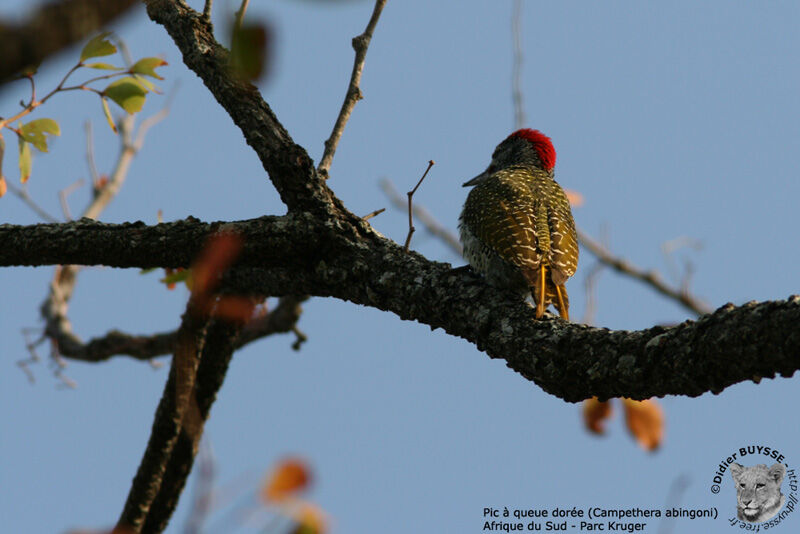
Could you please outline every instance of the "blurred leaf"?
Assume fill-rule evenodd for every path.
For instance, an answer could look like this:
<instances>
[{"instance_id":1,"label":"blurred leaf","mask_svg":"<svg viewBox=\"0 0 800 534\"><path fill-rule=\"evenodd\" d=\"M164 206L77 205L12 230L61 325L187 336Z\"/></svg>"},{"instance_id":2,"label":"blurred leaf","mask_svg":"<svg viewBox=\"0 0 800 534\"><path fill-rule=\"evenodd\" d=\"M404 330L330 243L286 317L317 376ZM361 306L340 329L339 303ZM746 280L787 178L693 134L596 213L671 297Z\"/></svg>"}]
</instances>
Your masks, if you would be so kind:
<instances>
[{"instance_id":1,"label":"blurred leaf","mask_svg":"<svg viewBox=\"0 0 800 534\"><path fill-rule=\"evenodd\" d=\"M107 100L105 97L101 97L103 111L109 125L115 134L117 132L117 128L114 121L109 108Z\"/></svg>"},{"instance_id":2,"label":"blurred leaf","mask_svg":"<svg viewBox=\"0 0 800 534\"><path fill-rule=\"evenodd\" d=\"M3 180L3 194L5 194L5 187L4 177L2 171L2 166L5 150L5 143L4 139L2 135L0 135L0 180Z\"/></svg>"},{"instance_id":3,"label":"blurred leaf","mask_svg":"<svg viewBox=\"0 0 800 534\"><path fill-rule=\"evenodd\" d=\"M247 323L253 318L256 305L255 299L249 297L235 296L225 296L218 299L213 314L216 317L227 321L239 323Z\"/></svg>"},{"instance_id":4,"label":"blurred leaf","mask_svg":"<svg viewBox=\"0 0 800 534\"><path fill-rule=\"evenodd\" d=\"M86 67L95 69L110 70L122 70L122 68L106 63L99 62L83 65Z\"/></svg>"},{"instance_id":5,"label":"blurred leaf","mask_svg":"<svg viewBox=\"0 0 800 534\"><path fill-rule=\"evenodd\" d=\"M265 24L243 23L242 26L233 30L230 61L231 67L238 76L244 79L252 81L257 80L266 74L270 49L271 33Z\"/></svg>"},{"instance_id":6,"label":"blurred leaf","mask_svg":"<svg viewBox=\"0 0 800 534\"><path fill-rule=\"evenodd\" d=\"M21 183L27 182L31 173L32 161L30 147L29 143L22 137L18 137L19 145L19 157L20 179Z\"/></svg>"},{"instance_id":7,"label":"blurred leaf","mask_svg":"<svg viewBox=\"0 0 800 534\"><path fill-rule=\"evenodd\" d=\"M135 113L141 110L144 103L147 91L132 77L125 77L110 84L101 94L108 97L129 113Z\"/></svg>"},{"instance_id":8,"label":"blurred leaf","mask_svg":"<svg viewBox=\"0 0 800 534\"><path fill-rule=\"evenodd\" d=\"M20 75L24 77L29 77L35 75L41 63L41 59L40 61L34 64L25 67L20 71Z\"/></svg>"},{"instance_id":9,"label":"blurred leaf","mask_svg":"<svg viewBox=\"0 0 800 534\"><path fill-rule=\"evenodd\" d=\"M58 124L55 120L48 118L43 118L34 120L26 124L22 125L20 129L25 140L33 145L42 152L48 151L46 134L60 136L60 128Z\"/></svg>"},{"instance_id":10,"label":"blurred leaf","mask_svg":"<svg viewBox=\"0 0 800 534\"><path fill-rule=\"evenodd\" d=\"M588 430L596 434L604 434L605 430L605 423L612 415L612 407L609 401L599 401L596 396L584 401L583 406L583 413L584 423Z\"/></svg>"},{"instance_id":11,"label":"blurred leaf","mask_svg":"<svg viewBox=\"0 0 800 534\"><path fill-rule=\"evenodd\" d=\"M566 190L565 192L569 202L572 207L581 207L584 203L584 198L582 194L578 192L571 190Z\"/></svg>"},{"instance_id":12,"label":"blurred leaf","mask_svg":"<svg viewBox=\"0 0 800 534\"><path fill-rule=\"evenodd\" d=\"M626 416L626 423L630 432L644 449L652 451L658 448L663 440L664 434L664 417L662 409L655 399L651 399L640 401L635 401L627 398L623 400Z\"/></svg>"},{"instance_id":13,"label":"blurred leaf","mask_svg":"<svg viewBox=\"0 0 800 534\"><path fill-rule=\"evenodd\" d=\"M147 91L151 91L161 95L161 90L152 82L148 79L138 74L134 74L131 78L143 88Z\"/></svg>"},{"instance_id":14,"label":"blurred leaf","mask_svg":"<svg viewBox=\"0 0 800 534\"><path fill-rule=\"evenodd\" d=\"M209 239L192 267L194 284L193 291L194 295L203 294L208 294L216 285L220 277L228 268L240 253L243 243L241 236L230 232L222 232L212 235Z\"/></svg>"},{"instance_id":15,"label":"blurred leaf","mask_svg":"<svg viewBox=\"0 0 800 534\"><path fill-rule=\"evenodd\" d=\"M103 32L93 38L86 44L81 52L80 59L81 63L90 58L105 56L113 54L117 51L116 47L109 41L105 38L111 34L110 32Z\"/></svg>"},{"instance_id":16,"label":"blurred leaf","mask_svg":"<svg viewBox=\"0 0 800 534\"><path fill-rule=\"evenodd\" d=\"M164 78L156 73L154 69L158 67L167 65L166 61L157 57L147 57L137 61L129 70L132 73L149 76L163 81Z\"/></svg>"},{"instance_id":17,"label":"blurred leaf","mask_svg":"<svg viewBox=\"0 0 800 534\"><path fill-rule=\"evenodd\" d=\"M0 174L0 197L4 196L7 190L7 185L5 179L5 177Z\"/></svg>"},{"instance_id":18,"label":"blurred leaf","mask_svg":"<svg viewBox=\"0 0 800 534\"><path fill-rule=\"evenodd\" d=\"M177 283L186 281L189 277L191 273L191 270L182 268L174 271L171 269L166 269L166 276L159 281L166 284L171 290L174 286Z\"/></svg>"},{"instance_id":19,"label":"blurred leaf","mask_svg":"<svg viewBox=\"0 0 800 534\"><path fill-rule=\"evenodd\" d=\"M311 476L310 471L306 464L303 460L296 458L286 458L279 463L268 477L262 489L261 494L262 499L266 504L279 502L306 488L310 484Z\"/></svg>"},{"instance_id":20,"label":"blurred leaf","mask_svg":"<svg viewBox=\"0 0 800 534\"><path fill-rule=\"evenodd\" d=\"M296 529L292 530L292 534L322 534L327 531L327 521L324 514L320 508L310 503L302 502L298 507L294 508L291 515L297 523Z\"/></svg>"}]
</instances>

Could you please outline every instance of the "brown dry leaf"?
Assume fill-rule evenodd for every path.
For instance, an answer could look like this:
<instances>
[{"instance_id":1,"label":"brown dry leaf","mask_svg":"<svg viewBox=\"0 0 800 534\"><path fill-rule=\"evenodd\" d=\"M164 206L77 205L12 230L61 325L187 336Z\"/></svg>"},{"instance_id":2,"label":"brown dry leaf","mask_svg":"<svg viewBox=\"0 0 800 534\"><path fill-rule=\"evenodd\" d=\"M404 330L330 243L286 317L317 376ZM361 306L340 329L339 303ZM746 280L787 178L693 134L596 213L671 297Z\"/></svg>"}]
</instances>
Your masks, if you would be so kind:
<instances>
[{"instance_id":1,"label":"brown dry leaf","mask_svg":"<svg viewBox=\"0 0 800 534\"><path fill-rule=\"evenodd\" d=\"M626 425L631 433L642 447L648 451L652 451L658 448L663 440L664 434L664 417L663 410L655 399L649 399L641 401L637 401L625 398L623 402L625 410Z\"/></svg>"},{"instance_id":2,"label":"brown dry leaf","mask_svg":"<svg viewBox=\"0 0 800 534\"><path fill-rule=\"evenodd\" d=\"M583 195L578 192L571 190L565 190L565 192L569 202L572 207L581 207L584 203L584 199Z\"/></svg>"},{"instance_id":3,"label":"brown dry leaf","mask_svg":"<svg viewBox=\"0 0 800 534\"><path fill-rule=\"evenodd\" d=\"M593 433L598 434L604 434L605 430L605 421L612 416L612 407L610 401L599 401L596 396L584 401L583 406L583 417L586 428Z\"/></svg>"},{"instance_id":4,"label":"brown dry leaf","mask_svg":"<svg viewBox=\"0 0 800 534\"><path fill-rule=\"evenodd\" d=\"M305 461L298 458L286 458L279 463L268 477L262 489L261 494L262 500L266 503L272 503L279 502L306 488L309 484L311 480L311 473Z\"/></svg>"}]
</instances>

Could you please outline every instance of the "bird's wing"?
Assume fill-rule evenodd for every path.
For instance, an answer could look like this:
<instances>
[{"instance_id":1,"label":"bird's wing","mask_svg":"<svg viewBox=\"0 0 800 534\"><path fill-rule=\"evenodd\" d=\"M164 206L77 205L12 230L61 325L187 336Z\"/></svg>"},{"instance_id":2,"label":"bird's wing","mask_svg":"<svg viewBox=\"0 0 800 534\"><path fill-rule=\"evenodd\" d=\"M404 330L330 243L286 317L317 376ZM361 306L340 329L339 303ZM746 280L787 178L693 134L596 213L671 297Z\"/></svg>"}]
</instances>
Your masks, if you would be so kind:
<instances>
[{"instance_id":1,"label":"bird's wing","mask_svg":"<svg viewBox=\"0 0 800 534\"><path fill-rule=\"evenodd\" d=\"M553 180L545 187L550 190L546 193L552 197L552 201L547 204L551 207L548 211L548 224L550 232L550 239L551 245L549 253L549 261L552 271L552 280L557 285L563 284L569 277L573 276L576 271L578 259L578 249L577 234L568 199L562 188Z\"/></svg>"},{"instance_id":2,"label":"bird's wing","mask_svg":"<svg viewBox=\"0 0 800 534\"><path fill-rule=\"evenodd\" d=\"M499 172L485 182L475 187L468 196L465 211L470 214L466 222L478 239L496 252L508 262L521 268L525 276L535 280L533 276L540 266L542 255L537 245L535 218L539 205L521 180L513 180L513 170Z\"/></svg>"}]
</instances>

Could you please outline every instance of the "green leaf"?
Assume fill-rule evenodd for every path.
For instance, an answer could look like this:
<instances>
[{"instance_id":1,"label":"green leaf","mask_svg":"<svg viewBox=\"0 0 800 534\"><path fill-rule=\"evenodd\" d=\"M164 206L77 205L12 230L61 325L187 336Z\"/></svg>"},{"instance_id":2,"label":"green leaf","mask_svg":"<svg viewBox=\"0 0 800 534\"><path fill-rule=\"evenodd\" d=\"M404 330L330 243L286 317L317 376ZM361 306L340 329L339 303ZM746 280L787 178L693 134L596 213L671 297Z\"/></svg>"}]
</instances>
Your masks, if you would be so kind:
<instances>
[{"instance_id":1,"label":"green leaf","mask_svg":"<svg viewBox=\"0 0 800 534\"><path fill-rule=\"evenodd\" d=\"M145 101L147 91L138 81L131 77L126 77L112 83L101 93L112 100L129 113L135 113L140 111Z\"/></svg>"},{"instance_id":2,"label":"green leaf","mask_svg":"<svg viewBox=\"0 0 800 534\"><path fill-rule=\"evenodd\" d=\"M106 63L100 62L95 63L85 64L84 66L89 68L107 70L122 70L122 68Z\"/></svg>"},{"instance_id":3,"label":"green leaf","mask_svg":"<svg viewBox=\"0 0 800 534\"><path fill-rule=\"evenodd\" d=\"M109 108L107 99L105 97L101 97L103 111L109 125L115 134L118 133L116 125Z\"/></svg>"},{"instance_id":4,"label":"green leaf","mask_svg":"<svg viewBox=\"0 0 800 534\"><path fill-rule=\"evenodd\" d=\"M99 57L114 54L117 50L115 46L105 38L111 34L111 32L103 32L93 38L86 44L81 52L80 61L82 63L87 59L94 57Z\"/></svg>"},{"instance_id":5,"label":"green leaf","mask_svg":"<svg viewBox=\"0 0 800 534\"><path fill-rule=\"evenodd\" d=\"M182 270L176 271L167 275L158 282L160 282L168 285L183 282L189 278L191 273L191 269L186 269Z\"/></svg>"},{"instance_id":6,"label":"green leaf","mask_svg":"<svg viewBox=\"0 0 800 534\"><path fill-rule=\"evenodd\" d=\"M60 129L58 124L55 120L47 118L42 118L30 122L21 126L20 128L23 138L29 143L33 144L36 148L42 152L48 151L46 134L60 136Z\"/></svg>"},{"instance_id":7,"label":"green leaf","mask_svg":"<svg viewBox=\"0 0 800 534\"><path fill-rule=\"evenodd\" d=\"M158 67L167 65L166 61L157 57L147 57L137 61L129 70L131 73L149 76L163 81L164 78L156 73L154 69Z\"/></svg>"},{"instance_id":8,"label":"green leaf","mask_svg":"<svg viewBox=\"0 0 800 534\"><path fill-rule=\"evenodd\" d=\"M139 274L142 275L144 275L149 274L149 273L159 269L159 267L153 267L149 268L145 268L141 269Z\"/></svg>"},{"instance_id":9,"label":"green leaf","mask_svg":"<svg viewBox=\"0 0 800 534\"><path fill-rule=\"evenodd\" d=\"M28 142L22 137L18 137L19 145L19 157L20 179L21 183L26 183L31 173L32 161L30 146Z\"/></svg>"}]
</instances>

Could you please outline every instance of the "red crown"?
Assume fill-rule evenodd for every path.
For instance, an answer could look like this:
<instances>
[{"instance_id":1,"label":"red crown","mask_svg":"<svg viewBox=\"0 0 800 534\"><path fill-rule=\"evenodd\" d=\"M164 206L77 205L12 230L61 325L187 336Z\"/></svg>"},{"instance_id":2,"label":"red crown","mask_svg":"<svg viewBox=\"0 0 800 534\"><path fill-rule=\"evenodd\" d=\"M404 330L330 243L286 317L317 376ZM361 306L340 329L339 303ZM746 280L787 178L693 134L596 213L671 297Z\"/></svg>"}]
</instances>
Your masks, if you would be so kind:
<instances>
[{"instance_id":1,"label":"red crown","mask_svg":"<svg viewBox=\"0 0 800 534\"><path fill-rule=\"evenodd\" d=\"M555 166L556 158L556 152L549 137L537 130L531 129L521 129L512 133L508 138L521 138L526 140L531 143L538 154L542 165L545 169L550 170Z\"/></svg>"}]
</instances>

